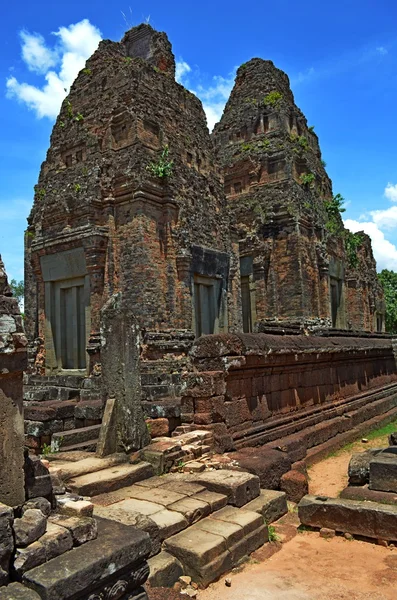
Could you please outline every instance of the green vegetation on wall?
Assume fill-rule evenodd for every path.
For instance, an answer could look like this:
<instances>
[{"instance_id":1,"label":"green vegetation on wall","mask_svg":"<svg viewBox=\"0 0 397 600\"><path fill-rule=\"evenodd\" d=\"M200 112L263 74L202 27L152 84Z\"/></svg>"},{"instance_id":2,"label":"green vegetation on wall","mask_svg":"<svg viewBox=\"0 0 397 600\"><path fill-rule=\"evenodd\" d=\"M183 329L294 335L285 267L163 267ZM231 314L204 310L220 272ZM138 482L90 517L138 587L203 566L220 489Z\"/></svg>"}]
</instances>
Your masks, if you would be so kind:
<instances>
[{"instance_id":1,"label":"green vegetation on wall","mask_svg":"<svg viewBox=\"0 0 397 600\"><path fill-rule=\"evenodd\" d=\"M386 306L386 331L389 333L397 333L397 273L390 270L384 269L378 274L378 278L384 290Z\"/></svg>"}]
</instances>

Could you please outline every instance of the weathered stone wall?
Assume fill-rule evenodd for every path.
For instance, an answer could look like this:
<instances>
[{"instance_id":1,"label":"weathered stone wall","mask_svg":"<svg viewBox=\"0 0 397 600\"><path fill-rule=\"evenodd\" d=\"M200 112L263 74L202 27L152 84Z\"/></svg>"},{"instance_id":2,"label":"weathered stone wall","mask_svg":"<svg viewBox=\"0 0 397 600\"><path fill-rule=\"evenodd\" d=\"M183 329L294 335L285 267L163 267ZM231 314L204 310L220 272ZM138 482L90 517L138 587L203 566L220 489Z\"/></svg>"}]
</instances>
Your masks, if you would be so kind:
<instances>
[{"instance_id":1,"label":"weathered stone wall","mask_svg":"<svg viewBox=\"0 0 397 600\"><path fill-rule=\"evenodd\" d=\"M27 364L27 341L23 330L22 319L17 300L12 297L12 293L8 283L3 263L0 256L0 441L0 503L14 506L23 502L25 497L24 487L23 456L24 436L22 376Z\"/></svg>"},{"instance_id":2,"label":"weathered stone wall","mask_svg":"<svg viewBox=\"0 0 397 600\"><path fill-rule=\"evenodd\" d=\"M365 391L384 387L397 381L397 370L390 337L322 337L295 335L240 334L230 335L205 336L196 341L191 352L195 372L186 376L186 388L181 407L183 421L214 429L226 449L230 449L246 439L255 444L274 439L266 436L266 431L281 423L285 415L285 426L304 416L317 413L314 423L342 414L346 409L336 409L331 415L326 415L327 409L343 404L345 400ZM355 426L354 419L345 419L346 429ZM393 406L386 403L380 410L387 411Z\"/></svg>"},{"instance_id":3,"label":"weathered stone wall","mask_svg":"<svg viewBox=\"0 0 397 600\"><path fill-rule=\"evenodd\" d=\"M176 346L179 330L194 330L194 275L217 278L221 286L219 332L238 325L240 318L228 296L230 284L230 263L238 260L233 256L221 174L216 163L203 109L199 99L174 81L174 59L167 37L143 25L128 32L120 43L103 41L80 73L63 105L51 136L51 145L41 170L28 230L27 303L28 332L44 339L46 373L58 372L62 366L54 355L55 337L46 306L51 283L61 280L67 268L53 269L49 277L45 277L43 260L51 254L54 263L64 261L63 251L82 250L86 262L77 271L68 273L67 277L87 277L90 301L86 308L87 341L93 354L99 343L100 309L113 293L121 290L128 299L142 330L175 332ZM170 153L164 160L172 163L172 176L160 177L150 169L150 164L158 165L165 148ZM211 261L205 260L209 250Z\"/></svg>"},{"instance_id":4,"label":"weathered stone wall","mask_svg":"<svg viewBox=\"0 0 397 600\"><path fill-rule=\"evenodd\" d=\"M236 81L221 120L214 129L213 137L225 177L225 190L232 216L232 222L238 232L240 243L240 255L245 261L243 276L249 277L256 324L271 319L303 321L317 319L318 323L344 329L377 331L377 314L384 314L383 294L376 277L376 270L368 240L364 239L360 249L352 258L346 250L346 233L337 210L333 217L329 212L329 205L333 200L332 183L325 170L317 135L295 103L287 75L275 67L271 61L253 59L238 68ZM332 289L336 284L339 298L337 314L333 318L331 305ZM251 260L251 268L247 268L247 260Z\"/></svg>"}]
</instances>

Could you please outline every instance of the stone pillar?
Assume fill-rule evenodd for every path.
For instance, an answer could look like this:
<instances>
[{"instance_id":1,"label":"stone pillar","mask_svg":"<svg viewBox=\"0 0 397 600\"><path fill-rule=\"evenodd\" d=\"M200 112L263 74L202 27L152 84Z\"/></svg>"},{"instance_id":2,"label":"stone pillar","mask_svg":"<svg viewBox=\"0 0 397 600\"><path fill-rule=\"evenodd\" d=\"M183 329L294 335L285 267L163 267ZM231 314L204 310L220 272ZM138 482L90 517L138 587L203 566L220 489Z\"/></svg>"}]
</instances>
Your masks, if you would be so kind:
<instances>
[{"instance_id":1,"label":"stone pillar","mask_svg":"<svg viewBox=\"0 0 397 600\"><path fill-rule=\"evenodd\" d=\"M106 442L107 453L112 452L130 452L141 448L150 443L150 436L145 423L141 400L141 388L139 366L140 347L138 326L133 312L128 302L119 293L112 296L101 311L101 358L103 394L108 399L115 398L114 406L115 414L109 427L109 434L113 437Z\"/></svg>"},{"instance_id":2,"label":"stone pillar","mask_svg":"<svg viewBox=\"0 0 397 600\"><path fill-rule=\"evenodd\" d=\"M22 321L17 300L12 297L12 293L8 283L3 263L0 256L0 502L10 506L15 506L23 503L25 499L23 462L24 431L22 377L27 365L27 342L23 329Z\"/></svg>"}]
</instances>

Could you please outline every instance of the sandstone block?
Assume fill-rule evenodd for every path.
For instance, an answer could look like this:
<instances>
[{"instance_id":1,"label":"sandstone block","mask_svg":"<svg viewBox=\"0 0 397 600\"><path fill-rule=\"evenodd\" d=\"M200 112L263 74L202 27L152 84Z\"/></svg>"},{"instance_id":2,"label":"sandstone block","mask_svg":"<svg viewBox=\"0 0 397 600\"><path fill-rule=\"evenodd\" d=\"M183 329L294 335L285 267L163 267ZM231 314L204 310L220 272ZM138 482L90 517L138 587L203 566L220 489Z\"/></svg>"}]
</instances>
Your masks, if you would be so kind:
<instances>
[{"instance_id":1,"label":"sandstone block","mask_svg":"<svg viewBox=\"0 0 397 600\"><path fill-rule=\"evenodd\" d=\"M373 502L365 502L343 499L335 499L308 495L301 500L298 506L299 517L302 524L320 528L325 527L342 532L348 532L355 535L359 535L376 539L397 540L397 506L386 505Z\"/></svg>"},{"instance_id":2,"label":"sandstone block","mask_svg":"<svg viewBox=\"0 0 397 600\"><path fill-rule=\"evenodd\" d=\"M256 512L262 515L266 524L272 523L288 512L287 499L286 493L282 491L266 490L260 489L260 495L249 503L244 506L245 510Z\"/></svg>"},{"instance_id":3,"label":"sandstone block","mask_svg":"<svg viewBox=\"0 0 397 600\"><path fill-rule=\"evenodd\" d=\"M210 514L211 509L209 504L192 497L187 497L167 506L169 511L175 511L179 513L184 516L184 517L190 525Z\"/></svg>"},{"instance_id":4,"label":"sandstone block","mask_svg":"<svg viewBox=\"0 0 397 600\"><path fill-rule=\"evenodd\" d=\"M36 541L25 548L16 550L16 554L14 562L14 569L19 578L27 571L46 562L46 548L40 541Z\"/></svg>"},{"instance_id":5,"label":"sandstone block","mask_svg":"<svg viewBox=\"0 0 397 600\"><path fill-rule=\"evenodd\" d=\"M51 512L51 505L49 501L45 498L41 498L39 497L25 502L22 508L22 515L29 509L40 509L44 516L48 517Z\"/></svg>"},{"instance_id":6,"label":"sandstone block","mask_svg":"<svg viewBox=\"0 0 397 600\"><path fill-rule=\"evenodd\" d=\"M210 491L226 495L228 498L228 503L238 507L242 506L259 495L260 488L259 485L259 478L252 474L229 470L210 471L204 472L200 474L194 475L194 481L203 485Z\"/></svg>"},{"instance_id":7,"label":"sandstone block","mask_svg":"<svg viewBox=\"0 0 397 600\"><path fill-rule=\"evenodd\" d=\"M170 427L168 418L160 418L156 419L147 419L146 422L151 438L155 438L169 435Z\"/></svg>"},{"instance_id":8,"label":"sandstone block","mask_svg":"<svg viewBox=\"0 0 397 600\"><path fill-rule=\"evenodd\" d=\"M5 587L0 587L0 600L41 600L40 596L30 588L26 587L20 583L13 583Z\"/></svg>"},{"instance_id":9,"label":"sandstone block","mask_svg":"<svg viewBox=\"0 0 397 600\"><path fill-rule=\"evenodd\" d=\"M306 495L308 494L308 481L307 476L301 472L296 470L292 470L282 475L280 482L280 489L285 492L289 501L297 503Z\"/></svg>"},{"instance_id":10,"label":"sandstone block","mask_svg":"<svg viewBox=\"0 0 397 600\"><path fill-rule=\"evenodd\" d=\"M25 573L23 582L39 593L41 600L66 600L71 597L82 597L89 596L99 583L104 587L114 585L130 568L126 593L138 589L146 579L149 571L145 559L150 551L150 542L148 534L129 526L122 525L114 521L101 520L98 524L98 538L55 558L48 562Z\"/></svg>"},{"instance_id":11,"label":"sandstone block","mask_svg":"<svg viewBox=\"0 0 397 600\"><path fill-rule=\"evenodd\" d=\"M13 523L13 509L1 503L0 504L0 586L7 584L9 579L9 569L10 559L14 550L14 539L12 527Z\"/></svg>"},{"instance_id":12,"label":"sandstone block","mask_svg":"<svg viewBox=\"0 0 397 600\"><path fill-rule=\"evenodd\" d=\"M152 588L153 587L167 587L171 588L178 580L183 573L183 568L181 564L177 559L166 552L162 551L156 556L154 556L148 560L148 562L150 569L150 574L148 580Z\"/></svg>"},{"instance_id":13,"label":"sandstone block","mask_svg":"<svg viewBox=\"0 0 397 600\"><path fill-rule=\"evenodd\" d=\"M210 507L210 511L213 512L217 511L227 505L228 499L226 495L208 491L209 490L205 490L191 497L203 502L208 503Z\"/></svg>"},{"instance_id":14,"label":"sandstone block","mask_svg":"<svg viewBox=\"0 0 397 600\"><path fill-rule=\"evenodd\" d=\"M49 561L71 549L73 546L72 536L68 530L53 523L49 522L47 525L47 531L40 539L40 543L45 547L46 561Z\"/></svg>"},{"instance_id":15,"label":"sandstone block","mask_svg":"<svg viewBox=\"0 0 397 600\"><path fill-rule=\"evenodd\" d=\"M265 447L259 447L257 448L244 448L237 452L231 453L229 456L238 463L239 467L259 477L260 487L264 489L278 489L280 485L281 476L291 469L292 462L286 453Z\"/></svg>"},{"instance_id":16,"label":"sandstone block","mask_svg":"<svg viewBox=\"0 0 397 600\"><path fill-rule=\"evenodd\" d=\"M21 518L14 520L14 526L13 524L15 539L15 543L17 547L25 547L39 539L46 531L47 523L47 519L39 509L27 509Z\"/></svg>"},{"instance_id":17,"label":"sandstone block","mask_svg":"<svg viewBox=\"0 0 397 600\"><path fill-rule=\"evenodd\" d=\"M76 501L68 501L63 504L60 508L60 512L65 515L83 517L92 517L94 508L94 506L91 502L83 500Z\"/></svg>"},{"instance_id":18,"label":"sandstone block","mask_svg":"<svg viewBox=\"0 0 397 600\"><path fill-rule=\"evenodd\" d=\"M370 462L374 457L376 455L381 452L381 449L374 449L372 450L354 454L353 455L350 460L348 470L349 481L349 485L366 485L369 481L369 468Z\"/></svg>"},{"instance_id":19,"label":"sandstone block","mask_svg":"<svg viewBox=\"0 0 397 600\"><path fill-rule=\"evenodd\" d=\"M393 454L380 453L371 460L369 467L369 489L397 493L397 456Z\"/></svg>"},{"instance_id":20,"label":"sandstone block","mask_svg":"<svg viewBox=\"0 0 397 600\"><path fill-rule=\"evenodd\" d=\"M162 541L176 534L186 528L190 522L182 511L175 511L164 509L151 515L151 518L159 528L159 532L160 540Z\"/></svg>"},{"instance_id":21,"label":"sandstone block","mask_svg":"<svg viewBox=\"0 0 397 600\"><path fill-rule=\"evenodd\" d=\"M50 522L69 531L72 537L73 543L75 546L79 546L91 540L96 539L97 535L97 524L95 519L88 517L74 517L64 518L56 516L50 519Z\"/></svg>"}]
</instances>

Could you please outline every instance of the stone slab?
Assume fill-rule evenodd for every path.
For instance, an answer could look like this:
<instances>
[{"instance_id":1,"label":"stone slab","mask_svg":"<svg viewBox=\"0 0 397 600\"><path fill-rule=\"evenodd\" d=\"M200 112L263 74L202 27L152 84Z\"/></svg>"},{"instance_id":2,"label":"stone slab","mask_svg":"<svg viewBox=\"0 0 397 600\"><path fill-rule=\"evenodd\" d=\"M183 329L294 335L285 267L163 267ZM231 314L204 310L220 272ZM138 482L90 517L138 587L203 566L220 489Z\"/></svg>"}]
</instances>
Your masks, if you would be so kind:
<instances>
[{"instance_id":1,"label":"stone slab","mask_svg":"<svg viewBox=\"0 0 397 600\"><path fill-rule=\"evenodd\" d=\"M211 511L210 505L206 502L201 501L196 498L186 497L172 504L167 507L169 511L175 511L183 515L190 525L209 515Z\"/></svg>"},{"instance_id":2,"label":"stone slab","mask_svg":"<svg viewBox=\"0 0 397 600\"><path fill-rule=\"evenodd\" d=\"M149 559L148 562L150 569L150 574L148 580L152 588L153 587L167 587L171 588L178 581L179 577L183 575L183 568L179 560L178 560L173 556L164 551L163 551Z\"/></svg>"},{"instance_id":3,"label":"stone slab","mask_svg":"<svg viewBox=\"0 0 397 600\"><path fill-rule=\"evenodd\" d=\"M204 491L206 488L202 485L195 483L180 481L169 481L171 482L166 482L161 486L161 490L165 490L164 489L175 492L180 493L186 496L192 496Z\"/></svg>"},{"instance_id":4,"label":"stone slab","mask_svg":"<svg viewBox=\"0 0 397 600\"><path fill-rule=\"evenodd\" d=\"M39 593L41 600L66 600L71 597L83 598L83 591L94 593L98 587L104 586L109 581L117 581L118 574L125 576L125 572L134 571L133 565L144 564L130 581L137 588L143 584L149 571L144 569L146 557L150 554L150 542L149 535L135 528L112 521L98 519L98 538L92 541L27 572L24 576L23 583Z\"/></svg>"},{"instance_id":5,"label":"stone slab","mask_svg":"<svg viewBox=\"0 0 397 600\"><path fill-rule=\"evenodd\" d=\"M210 516L209 522L214 520L235 524L242 528L244 535L248 535L259 528L263 525L263 518L258 513L238 508L228 506Z\"/></svg>"},{"instance_id":6,"label":"stone slab","mask_svg":"<svg viewBox=\"0 0 397 600\"><path fill-rule=\"evenodd\" d=\"M171 505L187 497L183 494L163 489L163 487L157 488L146 488L138 486L131 486L129 490L129 496L136 499L145 500L165 506Z\"/></svg>"},{"instance_id":7,"label":"stone slab","mask_svg":"<svg viewBox=\"0 0 397 600\"><path fill-rule=\"evenodd\" d=\"M40 596L33 591L33 590L26 587L20 583L12 583L6 587L0 587L0 600L41 600Z\"/></svg>"},{"instance_id":8,"label":"stone slab","mask_svg":"<svg viewBox=\"0 0 397 600\"><path fill-rule=\"evenodd\" d=\"M393 454L380 453L371 459L369 466L369 489L397 493L397 456Z\"/></svg>"},{"instance_id":9,"label":"stone slab","mask_svg":"<svg viewBox=\"0 0 397 600\"><path fill-rule=\"evenodd\" d=\"M282 475L291 469L292 461L288 454L279 450L259 446L254 448L250 447L243 448L237 452L229 454L230 458L237 462L238 468L242 469L259 477L260 483L260 487L264 489L279 489L280 481Z\"/></svg>"},{"instance_id":10,"label":"stone slab","mask_svg":"<svg viewBox=\"0 0 397 600\"><path fill-rule=\"evenodd\" d=\"M127 512L136 512L146 516L150 516L163 510L164 510L164 506L160 504L154 502L150 502L146 500L142 500L133 498L129 498L121 501L112 506L119 508L117 510L123 510Z\"/></svg>"},{"instance_id":11,"label":"stone slab","mask_svg":"<svg viewBox=\"0 0 397 600\"><path fill-rule=\"evenodd\" d=\"M67 486L70 491L86 496L93 496L113 491L133 484L138 480L147 478L153 476L153 470L151 465L145 462L141 462L137 464L123 464L107 468L97 472L84 475L69 480Z\"/></svg>"},{"instance_id":12,"label":"stone slab","mask_svg":"<svg viewBox=\"0 0 397 600\"><path fill-rule=\"evenodd\" d=\"M286 493L284 492L273 490L266 490L260 489L260 495L249 503L244 506L245 510L256 512L262 515L266 523L269 524L276 521L288 512L287 500Z\"/></svg>"},{"instance_id":13,"label":"stone slab","mask_svg":"<svg viewBox=\"0 0 397 600\"><path fill-rule=\"evenodd\" d=\"M228 503L238 507L242 506L259 496L260 490L258 477L249 473L227 470L216 470L197 474L194 478L194 481L203 485L210 491L226 495L228 498Z\"/></svg>"},{"instance_id":14,"label":"stone slab","mask_svg":"<svg viewBox=\"0 0 397 600\"><path fill-rule=\"evenodd\" d=\"M91 456L78 461L74 461L70 463L56 464L56 473L62 481L66 481L69 479L96 472L118 465L128 462L128 457L126 454L118 453L116 454L110 455L104 458L99 458L94 455ZM50 466L50 474L52 470Z\"/></svg>"},{"instance_id":15,"label":"stone slab","mask_svg":"<svg viewBox=\"0 0 397 600\"><path fill-rule=\"evenodd\" d=\"M208 491L209 490L204 491L199 493L192 496L192 498L196 499L209 504L212 512L218 511L222 508L227 505L228 499L226 495Z\"/></svg>"},{"instance_id":16,"label":"stone slab","mask_svg":"<svg viewBox=\"0 0 397 600\"><path fill-rule=\"evenodd\" d=\"M339 497L354 500L358 500L365 501L365 500L382 503L397 505L397 494L392 492L386 492L375 490L370 490L367 485L363 486L348 486L340 493Z\"/></svg>"},{"instance_id":17,"label":"stone slab","mask_svg":"<svg viewBox=\"0 0 397 600\"><path fill-rule=\"evenodd\" d=\"M193 526L182 532L177 534L165 541L163 546L165 550L180 560L183 566L190 565L194 566L196 570L214 560L228 549L224 537L216 534L200 530Z\"/></svg>"},{"instance_id":18,"label":"stone slab","mask_svg":"<svg viewBox=\"0 0 397 600\"><path fill-rule=\"evenodd\" d=\"M164 509L161 511L151 515L151 519L155 522L159 529L159 533L161 541L162 541L174 535L187 528L189 524L183 513L179 512L174 512L170 510Z\"/></svg>"},{"instance_id":19,"label":"stone slab","mask_svg":"<svg viewBox=\"0 0 397 600\"><path fill-rule=\"evenodd\" d=\"M298 506L298 513L301 524L319 528L326 527L341 532L348 532L352 534L371 538L397 541L397 506L387 505L368 501L364 502L351 500L312 496L308 495L301 500Z\"/></svg>"}]
</instances>

